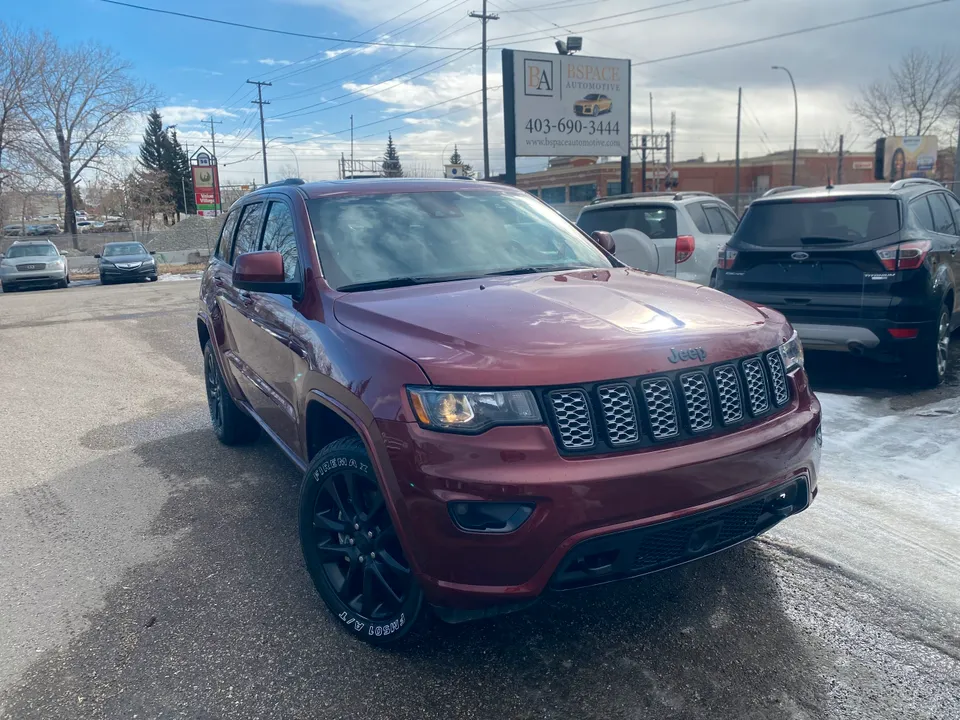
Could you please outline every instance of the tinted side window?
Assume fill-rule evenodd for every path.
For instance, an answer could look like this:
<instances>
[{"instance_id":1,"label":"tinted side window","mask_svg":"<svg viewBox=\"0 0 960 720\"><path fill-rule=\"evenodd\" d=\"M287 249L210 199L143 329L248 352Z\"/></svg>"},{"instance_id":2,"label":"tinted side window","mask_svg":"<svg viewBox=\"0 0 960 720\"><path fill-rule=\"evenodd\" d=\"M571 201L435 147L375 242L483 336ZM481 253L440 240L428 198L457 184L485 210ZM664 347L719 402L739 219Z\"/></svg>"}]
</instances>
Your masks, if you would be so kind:
<instances>
[{"instance_id":1,"label":"tinted side window","mask_svg":"<svg viewBox=\"0 0 960 720\"><path fill-rule=\"evenodd\" d=\"M702 203L693 203L687 206L687 209L691 217L699 232L707 234L711 232L709 224L704 211Z\"/></svg>"},{"instance_id":2,"label":"tinted side window","mask_svg":"<svg viewBox=\"0 0 960 720\"><path fill-rule=\"evenodd\" d=\"M720 211L726 225L726 229L727 233L732 235L736 230L739 221L735 214L730 210L724 207L720 207Z\"/></svg>"},{"instance_id":3,"label":"tinted side window","mask_svg":"<svg viewBox=\"0 0 960 720\"><path fill-rule=\"evenodd\" d=\"M639 205L637 206L624 206L596 209L583 212L580 216L577 223L579 227L589 234L598 230L611 232L621 229L634 229L644 233L651 238L672 238L677 236L676 210L670 206Z\"/></svg>"},{"instance_id":4,"label":"tinted side window","mask_svg":"<svg viewBox=\"0 0 960 720\"><path fill-rule=\"evenodd\" d=\"M222 260L228 261L234 232L240 213L237 209L227 215L223 224L215 253L216 257Z\"/></svg>"},{"instance_id":5,"label":"tinted side window","mask_svg":"<svg viewBox=\"0 0 960 720\"><path fill-rule=\"evenodd\" d=\"M956 226L960 232L960 203L953 195L949 195L945 195L947 202L951 210Z\"/></svg>"},{"instance_id":6,"label":"tinted side window","mask_svg":"<svg viewBox=\"0 0 960 720\"><path fill-rule=\"evenodd\" d=\"M710 204L703 204L703 210L710 227L709 232L713 234L726 234L726 225L720 211L719 206Z\"/></svg>"},{"instance_id":7,"label":"tinted side window","mask_svg":"<svg viewBox=\"0 0 960 720\"><path fill-rule=\"evenodd\" d=\"M256 250L258 242L258 233L262 208L262 202L245 206L243 210L243 215L238 228L231 257L231 263L240 254Z\"/></svg>"},{"instance_id":8,"label":"tinted side window","mask_svg":"<svg viewBox=\"0 0 960 720\"><path fill-rule=\"evenodd\" d=\"M942 234L956 235L957 232L952 215L946 201L946 196L942 193L935 193L927 196L932 210L935 231Z\"/></svg>"},{"instance_id":9,"label":"tinted side window","mask_svg":"<svg viewBox=\"0 0 960 720\"><path fill-rule=\"evenodd\" d=\"M922 197L911 202L910 207L921 226L925 229L930 231L934 231L934 221L930 207L926 197Z\"/></svg>"},{"instance_id":10,"label":"tinted side window","mask_svg":"<svg viewBox=\"0 0 960 720\"><path fill-rule=\"evenodd\" d=\"M283 258L285 282L293 282L297 279L298 251L292 215L288 206L282 202L270 202L265 223L261 250L270 250L279 252Z\"/></svg>"}]
</instances>

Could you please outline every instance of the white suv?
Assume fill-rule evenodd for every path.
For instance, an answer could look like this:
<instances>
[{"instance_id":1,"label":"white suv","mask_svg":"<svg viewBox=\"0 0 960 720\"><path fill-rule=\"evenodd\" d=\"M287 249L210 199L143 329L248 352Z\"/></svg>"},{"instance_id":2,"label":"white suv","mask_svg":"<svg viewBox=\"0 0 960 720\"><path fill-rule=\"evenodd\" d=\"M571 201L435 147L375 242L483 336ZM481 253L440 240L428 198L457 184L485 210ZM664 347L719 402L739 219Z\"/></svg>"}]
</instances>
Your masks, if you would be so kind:
<instances>
[{"instance_id":1,"label":"white suv","mask_svg":"<svg viewBox=\"0 0 960 720\"><path fill-rule=\"evenodd\" d=\"M737 215L726 203L709 192L666 192L642 193L598 199L582 209L575 224L589 234L599 230L611 232L616 242L616 257L631 267L713 287L715 283L718 249L726 244L738 223Z\"/></svg>"}]
</instances>

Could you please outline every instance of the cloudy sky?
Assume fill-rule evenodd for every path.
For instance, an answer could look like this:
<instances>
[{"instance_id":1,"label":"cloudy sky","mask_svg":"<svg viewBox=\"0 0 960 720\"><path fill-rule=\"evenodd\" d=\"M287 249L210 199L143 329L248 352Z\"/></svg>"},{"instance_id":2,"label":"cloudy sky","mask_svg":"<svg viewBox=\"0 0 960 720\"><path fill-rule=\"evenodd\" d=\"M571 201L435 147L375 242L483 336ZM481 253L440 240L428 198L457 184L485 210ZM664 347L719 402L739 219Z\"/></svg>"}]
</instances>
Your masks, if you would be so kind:
<instances>
[{"instance_id":1,"label":"cloudy sky","mask_svg":"<svg viewBox=\"0 0 960 720\"><path fill-rule=\"evenodd\" d=\"M130 0L135 4L291 32L330 37L331 41L289 36L159 14L94 0L34 0L4 6L5 21L51 32L66 44L93 40L110 46L132 63L132 72L157 87L162 115L192 147L209 143L209 128L200 121L214 116L224 181L243 182L262 178L256 91L247 79L273 82L264 92L269 165L274 177L296 169L307 179L336 178L339 155L350 152L350 115L355 119L355 158L380 157L389 131L393 134L405 168L436 174L456 142L466 162L482 166L480 23L467 15L481 9L481 0L155 0ZM573 33L583 37L585 55L628 58L633 62L633 131L650 127L649 95L653 95L653 123L657 132L668 128L672 111L677 115L676 158L733 156L738 86L744 88L743 149L748 156L791 147L793 128L793 98L787 74L771 70L772 65L788 66L798 83L800 147L817 147L825 136L843 132L854 149L868 149L874 139L846 110L860 87L884 76L887 67L910 49L956 47L960 0L651 0L488 0L488 10L501 16L489 24L490 143L492 172L503 170L503 127L500 64L501 47L554 52L554 40ZM911 11L758 42L751 41L901 8ZM520 170L541 168L546 161L524 158ZM346 44L345 39L379 42L383 45Z\"/></svg>"}]
</instances>

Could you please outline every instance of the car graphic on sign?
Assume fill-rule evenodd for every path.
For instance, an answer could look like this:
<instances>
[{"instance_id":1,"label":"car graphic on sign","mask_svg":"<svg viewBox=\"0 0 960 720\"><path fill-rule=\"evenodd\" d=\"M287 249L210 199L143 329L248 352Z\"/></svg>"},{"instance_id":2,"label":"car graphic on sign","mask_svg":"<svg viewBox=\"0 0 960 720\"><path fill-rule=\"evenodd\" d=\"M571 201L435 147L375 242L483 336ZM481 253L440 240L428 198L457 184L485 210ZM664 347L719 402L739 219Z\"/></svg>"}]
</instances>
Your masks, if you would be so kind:
<instances>
[{"instance_id":1,"label":"car graphic on sign","mask_svg":"<svg viewBox=\"0 0 960 720\"><path fill-rule=\"evenodd\" d=\"M574 104L574 111L577 116L595 116L605 114L611 112L612 108L612 100L606 96L601 94L588 94L582 99L578 101Z\"/></svg>"}]
</instances>

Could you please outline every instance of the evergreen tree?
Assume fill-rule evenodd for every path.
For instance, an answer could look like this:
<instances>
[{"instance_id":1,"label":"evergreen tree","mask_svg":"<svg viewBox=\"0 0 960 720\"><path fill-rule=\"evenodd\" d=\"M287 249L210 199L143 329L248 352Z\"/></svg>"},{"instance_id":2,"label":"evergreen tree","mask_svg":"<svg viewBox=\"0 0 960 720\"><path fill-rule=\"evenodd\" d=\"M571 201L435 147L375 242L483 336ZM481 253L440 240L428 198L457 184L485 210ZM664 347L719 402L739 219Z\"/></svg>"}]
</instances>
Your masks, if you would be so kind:
<instances>
[{"instance_id":1,"label":"evergreen tree","mask_svg":"<svg viewBox=\"0 0 960 720\"><path fill-rule=\"evenodd\" d=\"M193 190L192 176L189 158L180 144L175 129L168 135L169 151L166 170L175 204L178 213L196 214L195 198Z\"/></svg>"},{"instance_id":2,"label":"evergreen tree","mask_svg":"<svg viewBox=\"0 0 960 720\"><path fill-rule=\"evenodd\" d=\"M140 164L145 168L152 171L161 171L164 167L167 142L166 134L163 129L162 117L155 107L148 116L147 124L140 147Z\"/></svg>"},{"instance_id":3,"label":"evergreen tree","mask_svg":"<svg viewBox=\"0 0 960 720\"><path fill-rule=\"evenodd\" d=\"M403 172L402 167L398 153L392 139L392 134L389 134L387 148L383 157L382 170L384 177L395 178L403 177Z\"/></svg>"},{"instance_id":4,"label":"evergreen tree","mask_svg":"<svg viewBox=\"0 0 960 720\"><path fill-rule=\"evenodd\" d=\"M462 159L457 146L455 143L454 153L450 157L449 162L454 165L458 165L462 164Z\"/></svg>"}]
</instances>

